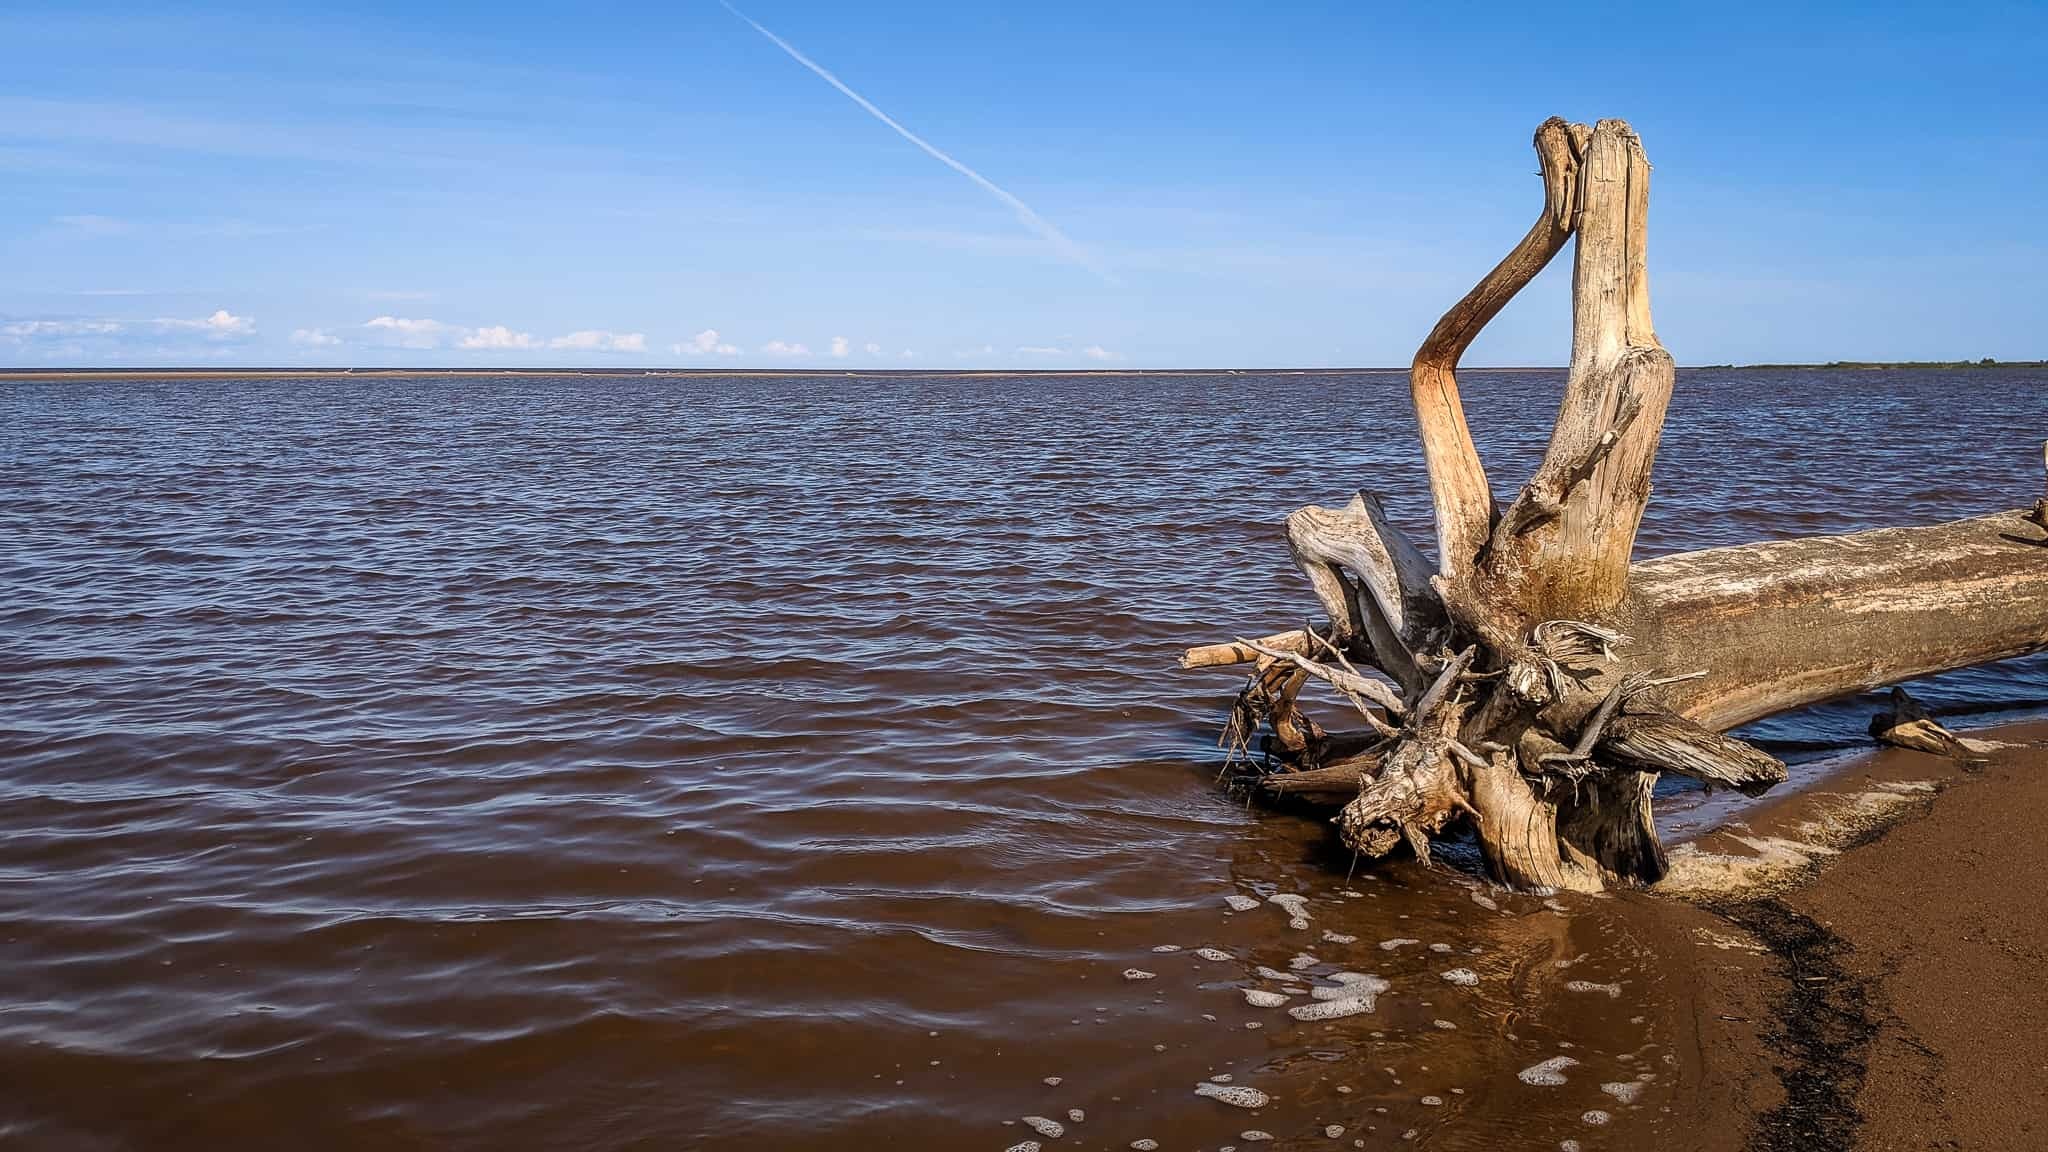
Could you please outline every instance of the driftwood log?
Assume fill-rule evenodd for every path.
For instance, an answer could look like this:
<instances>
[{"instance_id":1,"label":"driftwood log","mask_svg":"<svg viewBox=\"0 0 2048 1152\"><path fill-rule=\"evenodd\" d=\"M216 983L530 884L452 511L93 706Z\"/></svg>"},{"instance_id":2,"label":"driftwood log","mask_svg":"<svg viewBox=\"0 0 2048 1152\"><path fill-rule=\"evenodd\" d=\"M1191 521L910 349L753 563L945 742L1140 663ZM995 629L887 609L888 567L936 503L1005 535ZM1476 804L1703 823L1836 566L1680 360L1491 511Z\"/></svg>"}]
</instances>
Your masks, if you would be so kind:
<instances>
[{"instance_id":1,"label":"driftwood log","mask_svg":"<svg viewBox=\"0 0 2048 1152\"><path fill-rule=\"evenodd\" d=\"M1893 687L1887 708L1873 717L1869 726L1870 734L1880 743L1948 758L1973 767L1983 765L1989 754L2010 744L1958 736L1939 723L1925 708L1902 687Z\"/></svg>"},{"instance_id":2,"label":"driftwood log","mask_svg":"<svg viewBox=\"0 0 2048 1152\"><path fill-rule=\"evenodd\" d=\"M1588 127L1552 118L1534 136L1545 196L1536 222L1511 252L1436 325L1415 356L1410 377L1436 517L1435 562L1394 527L1373 495L1296 511L1285 521L1289 550L1319 599L1326 623L1189 649L1183 667L1255 666L1225 725L1233 763L1263 743L1256 788L1335 805L1337 831L1356 853L1377 857L1405 845L1426 861L1432 836L1469 824L1496 879L1515 887L1584 890L1657 881L1666 865L1651 815L1652 786L1663 771L1754 793L1786 779L1783 763L1724 731L1770 713L1927 674L2048 649L2048 504L1951 523L1721 548L1631 562L1675 371L1651 324L1646 262L1649 166L1638 136L1621 120ZM1463 414L1455 369L1481 327L1575 238L1572 347L1561 407L1541 466L1505 509L1497 506ZM1332 686L1365 720L1362 731L1330 733L1303 714L1297 695L1311 676Z\"/></svg>"}]
</instances>

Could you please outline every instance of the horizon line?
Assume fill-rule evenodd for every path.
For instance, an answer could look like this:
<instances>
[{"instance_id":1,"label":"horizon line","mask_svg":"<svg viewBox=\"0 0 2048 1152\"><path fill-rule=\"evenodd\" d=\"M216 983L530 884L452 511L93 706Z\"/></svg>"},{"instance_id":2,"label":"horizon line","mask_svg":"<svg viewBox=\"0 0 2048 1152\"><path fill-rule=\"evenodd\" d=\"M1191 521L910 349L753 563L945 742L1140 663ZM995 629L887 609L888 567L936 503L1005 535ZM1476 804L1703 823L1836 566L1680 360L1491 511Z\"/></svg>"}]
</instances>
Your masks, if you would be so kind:
<instances>
[{"instance_id":1,"label":"horizon line","mask_svg":"<svg viewBox=\"0 0 2048 1152\"><path fill-rule=\"evenodd\" d=\"M1175 375L1189 376L1276 375L1408 374L1407 366L1156 368L799 368L745 368L577 366L298 366L280 365L237 367L186 365L47 367L0 366L0 379L33 380L136 377L183 378L395 377L584 375L622 377L858 377L1041 376L1045 377ZM1678 370L1865 370L1934 368L2048 367L2048 359L2002 360L1988 359L1945 361L1862 361L1723 363L1677 365ZM1461 365L1462 370L1474 372L1567 372L1568 365L1507 365Z\"/></svg>"}]
</instances>

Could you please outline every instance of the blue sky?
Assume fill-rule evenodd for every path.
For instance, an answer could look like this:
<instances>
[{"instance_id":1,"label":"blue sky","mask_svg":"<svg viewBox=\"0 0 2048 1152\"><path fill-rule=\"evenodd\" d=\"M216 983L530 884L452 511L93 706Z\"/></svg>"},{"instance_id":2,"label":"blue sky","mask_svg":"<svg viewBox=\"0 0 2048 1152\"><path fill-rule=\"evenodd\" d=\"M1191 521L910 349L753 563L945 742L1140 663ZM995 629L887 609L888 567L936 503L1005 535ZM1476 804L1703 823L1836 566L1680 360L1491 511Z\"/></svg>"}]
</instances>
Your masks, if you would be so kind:
<instances>
[{"instance_id":1,"label":"blue sky","mask_svg":"<svg viewBox=\"0 0 2048 1152\"><path fill-rule=\"evenodd\" d=\"M1681 362L2048 356L2048 7L2037 4L1715 6L744 2L739 9L983 182L918 148L715 0L655 5L363 5L341 8L5 6L0 38L0 365L304 364L975 368L1403 365L1437 316L1522 235L1540 200L1528 136L1545 116L1629 118L1654 162L1650 267L1659 334ZM1567 260L1561 258L1474 346L1471 364L1557 364L1567 352Z\"/></svg>"}]
</instances>

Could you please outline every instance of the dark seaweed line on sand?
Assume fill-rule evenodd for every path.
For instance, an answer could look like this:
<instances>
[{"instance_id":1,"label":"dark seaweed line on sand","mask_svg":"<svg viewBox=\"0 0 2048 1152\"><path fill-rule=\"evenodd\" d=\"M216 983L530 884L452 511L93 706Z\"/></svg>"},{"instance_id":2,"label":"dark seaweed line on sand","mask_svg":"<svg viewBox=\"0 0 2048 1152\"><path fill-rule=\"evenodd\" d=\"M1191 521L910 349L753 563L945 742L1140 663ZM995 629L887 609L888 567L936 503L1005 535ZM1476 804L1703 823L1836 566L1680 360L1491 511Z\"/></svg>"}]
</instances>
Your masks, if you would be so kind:
<instances>
[{"instance_id":1,"label":"dark seaweed line on sand","mask_svg":"<svg viewBox=\"0 0 2048 1152\"><path fill-rule=\"evenodd\" d=\"M1772 1001L1774 1024L1761 1039L1782 1061L1772 1066L1784 1093L1784 1103L1755 1117L1748 1144L1749 1152L1852 1152L1865 1118L1856 1104L1867 1076L1870 1051L1883 1022L1882 994L1876 979L1855 975L1841 961L1853 948L1823 924L1788 905L1778 894L1767 894L1748 899L1702 902L1703 906L1751 933L1768 948L1785 990ZM1848 850L1875 842L1901 823L1931 811L1931 802L1915 813L1865 829L1837 846ZM1824 867L1816 863L1786 887L1794 889L1813 878Z\"/></svg>"},{"instance_id":2,"label":"dark seaweed line on sand","mask_svg":"<svg viewBox=\"0 0 2048 1152\"><path fill-rule=\"evenodd\" d=\"M1816 921L1793 909L1775 896L1712 908L1765 943L1776 961L1776 971L1787 987L1772 1004L1775 1023L1762 1038L1781 1061L1773 1066L1786 1097L1782 1105L1756 1116L1748 1145L1752 1152L1849 1152L1864 1119L1855 1104L1866 1077L1869 1051L1879 1027L1870 1010L1874 982L1852 975L1839 962L1849 945Z\"/></svg>"}]
</instances>

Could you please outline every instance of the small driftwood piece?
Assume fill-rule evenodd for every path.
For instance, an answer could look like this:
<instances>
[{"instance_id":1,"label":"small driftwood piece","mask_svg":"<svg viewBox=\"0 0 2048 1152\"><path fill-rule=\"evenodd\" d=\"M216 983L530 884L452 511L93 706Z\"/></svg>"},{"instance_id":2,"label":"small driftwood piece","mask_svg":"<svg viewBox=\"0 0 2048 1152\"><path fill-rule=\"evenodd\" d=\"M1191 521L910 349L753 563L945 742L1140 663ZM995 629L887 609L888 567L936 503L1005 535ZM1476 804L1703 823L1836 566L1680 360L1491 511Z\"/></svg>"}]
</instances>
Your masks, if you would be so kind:
<instances>
[{"instance_id":1,"label":"small driftwood piece","mask_svg":"<svg viewBox=\"0 0 2048 1152\"><path fill-rule=\"evenodd\" d=\"M2048 649L2048 503L1947 524L1718 548L1635 563L1632 555L1676 372L1651 323L1646 250L1650 168L1638 136L1618 119L1589 126L1549 119L1534 134L1544 198L1529 232L1434 328L1415 355L1409 379L1434 506L1437 553L1433 562L1394 528L1378 498L1362 492L1340 507L1304 507L1286 518L1286 543L1329 623L1188 650L1183 667L1254 666L1224 740L1248 765L1251 740L1264 733L1258 792L1340 807L1332 821L1346 845L1368 857L1404 848L1427 860L1430 837L1469 827L1499 881L1520 887L1586 889L1654 882L1665 868L1651 813L1652 786L1665 771L1754 794L1787 778L1783 763L1726 731L1767 714L1936 672ZM1568 244L1574 247L1571 356L1556 421L1541 464L1506 508L1498 507L1462 410L1457 365L1482 328ZM1358 732L1326 732L1304 716L1296 694L1311 678L1337 687L1367 724ZM1887 737L1971 752L1973 743L1895 705Z\"/></svg>"},{"instance_id":2,"label":"small driftwood piece","mask_svg":"<svg viewBox=\"0 0 2048 1152\"><path fill-rule=\"evenodd\" d=\"M1893 687L1887 709L1873 716L1868 730L1880 743L1955 759L1966 764L1982 764L1991 752L2006 746L2000 743L1958 736L1936 721L1919 702L1902 687Z\"/></svg>"}]
</instances>

